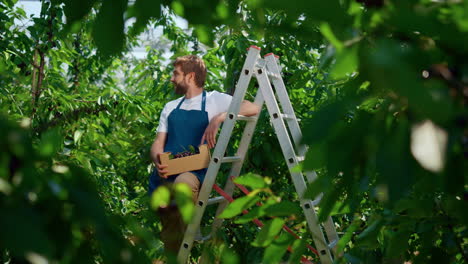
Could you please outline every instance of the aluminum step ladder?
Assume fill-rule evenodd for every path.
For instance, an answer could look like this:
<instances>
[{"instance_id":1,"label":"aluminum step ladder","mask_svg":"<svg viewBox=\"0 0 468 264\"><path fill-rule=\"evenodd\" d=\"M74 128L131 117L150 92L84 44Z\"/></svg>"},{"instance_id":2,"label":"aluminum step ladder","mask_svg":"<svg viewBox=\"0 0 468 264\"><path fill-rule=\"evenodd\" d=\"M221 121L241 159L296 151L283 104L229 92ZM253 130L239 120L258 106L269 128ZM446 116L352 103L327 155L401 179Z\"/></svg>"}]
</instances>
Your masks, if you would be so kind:
<instances>
[{"instance_id":1,"label":"aluminum step ladder","mask_svg":"<svg viewBox=\"0 0 468 264\"><path fill-rule=\"evenodd\" d=\"M272 53L266 54L262 60L260 54L261 48L252 45L248 51L236 89L214 151L196 203L195 213L192 221L188 226L177 257L178 263L186 263L190 254L202 218L207 205L219 203L216 215L219 215L229 203L222 197L209 198L220 167L222 163L233 163L229 175L233 177L239 176L250 143L258 120L258 116L248 117L238 115L242 101L243 101L252 76L256 77L259 86L254 103L261 107L265 104L269 113L273 127L278 138L285 160L287 164L305 216L307 223L320 258L321 263L326 264L333 263L333 254L336 255L336 248L338 236L331 216L323 224L323 230L320 224L315 209L320 201L321 195L314 200L302 198L306 188L306 182L313 182L317 177L315 172L308 172L304 174L292 169L303 161L308 148L300 143L302 134L283 81L281 77L281 70L278 64L278 57ZM233 131L236 121L247 121L236 155L231 157L225 157L225 153ZM235 186L232 180L228 179L224 189L226 193L232 196ZM211 234L213 236L224 220L216 217L212 225Z\"/></svg>"}]
</instances>

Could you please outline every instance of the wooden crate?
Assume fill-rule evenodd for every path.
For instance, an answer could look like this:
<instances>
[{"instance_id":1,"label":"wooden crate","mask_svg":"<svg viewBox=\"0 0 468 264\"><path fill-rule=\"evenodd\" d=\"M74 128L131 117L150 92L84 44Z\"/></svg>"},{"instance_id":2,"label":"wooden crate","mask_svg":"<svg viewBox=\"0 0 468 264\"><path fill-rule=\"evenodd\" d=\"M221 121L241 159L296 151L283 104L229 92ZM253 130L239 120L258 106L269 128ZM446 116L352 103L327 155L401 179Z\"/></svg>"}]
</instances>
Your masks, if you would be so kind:
<instances>
[{"instance_id":1,"label":"wooden crate","mask_svg":"<svg viewBox=\"0 0 468 264\"><path fill-rule=\"evenodd\" d=\"M210 152L207 145L206 144L199 146L199 154L197 154L185 157L172 159L169 158L170 152L165 152L167 153L160 154L159 158L162 165L168 165L167 169L168 173L164 174L164 176L169 176L182 173L184 172L198 170L203 169L208 167L210 160Z\"/></svg>"}]
</instances>

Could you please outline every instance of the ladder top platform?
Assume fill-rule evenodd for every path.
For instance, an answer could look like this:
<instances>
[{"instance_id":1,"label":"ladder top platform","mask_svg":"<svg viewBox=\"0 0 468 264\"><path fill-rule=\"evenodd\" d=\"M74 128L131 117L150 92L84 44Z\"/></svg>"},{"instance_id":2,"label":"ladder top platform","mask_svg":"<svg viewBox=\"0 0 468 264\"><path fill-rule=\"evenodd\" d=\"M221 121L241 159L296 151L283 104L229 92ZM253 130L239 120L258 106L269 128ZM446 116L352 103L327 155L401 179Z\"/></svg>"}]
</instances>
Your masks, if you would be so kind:
<instances>
[{"instance_id":1,"label":"ladder top platform","mask_svg":"<svg viewBox=\"0 0 468 264\"><path fill-rule=\"evenodd\" d=\"M254 45L252 45L248 48L246 49L249 50L251 48L258 49L256 50L261 50L261 48Z\"/></svg>"},{"instance_id":2,"label":"ladder top platform","mask_svg":"<svg viewBox=\"0 0 468 264\"><path fill-rule=\"evenodd\" d=\"M279 59L281 57L277 55L276 55L273 53L269 53L265 55L264 54L264 58L265 58L272 55L276 57L275 58Z\"/></svg>"}]
</instances>

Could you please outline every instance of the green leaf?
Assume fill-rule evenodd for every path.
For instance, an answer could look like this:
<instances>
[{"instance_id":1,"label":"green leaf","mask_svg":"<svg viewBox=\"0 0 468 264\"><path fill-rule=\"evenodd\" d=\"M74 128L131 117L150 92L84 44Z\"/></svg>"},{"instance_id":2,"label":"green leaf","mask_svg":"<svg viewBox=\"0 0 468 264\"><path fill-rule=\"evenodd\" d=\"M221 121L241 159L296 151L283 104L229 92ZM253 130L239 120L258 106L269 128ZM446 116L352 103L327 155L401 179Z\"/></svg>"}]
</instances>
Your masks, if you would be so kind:
<instances>
[{"instance_id":1,"label":"green leaf","mask_svg":"<svg viewBox=\"0 0 468 264\"><path fill-rule=\"evenodd\" d=\"M277 203L275 199L268 199L262 206L251 208L248 213L241 216L237 218L234 222L238 224L242 224L247 223L253 220L253 219L257 219L261 217L266 215L266 209L271 205L273 205Z\"/></svg>"},{"instance_id":2,"label":"green leaf","mask_svg":"<svg viewBox=\"0 0 468 264\"><path fill-rule=\"evenodd\" d=\"M373 221L372 222L357 238L357 242L358 242L360 246L363 246L369 249L373 249L378 248L379 244L377 240L378 235L384 223L382 219L378 219Z\"/></svg>"},{"instance_id":3,"label":"green leaf","mask_svg":"<svg viewBox=\"0 0 468 264\"><path fill-rule=\"evenodd\" d=\"M359 227L361 223L361 221L359 220L357 220L352 223L352 224L348 226L344 235L340 238L337 246L337 250L338 252L342 252L347 244L350 242L354 234L354 233Z\"/></svg>"},{"instance_id":4,"label":"green leaf","mask_svg":"<svg viewBox=\"0 0 468 264\"><path fill-rule=\"evenodd\" d=\"M219 2L219 3L216 7L216 12L217 14L220 19L226 19L228 17L229 13L229 11L225 3L223 2Z\"/></svg>"},{"instance_id":5,"label":"green leaf","mask_svg":"<svg viewBox=\"0 0 468 264\"><path fill-rule=\"evenodd\" d=\"M278 203L266 206L267 205L263 205L263 207L267 206L264 210L267 215L272 216L282 216L301 215L302 211L300 207L297 203L295 203L288 201L280 201L282 202Z\"/></svg>"},{"instance_id":6,"label":"green leaf","mask_svg":"<svg viewBox=\"0 0 468 264\"><path fill-rule=\"evenodd\" d=\"M145 27L150 19L153 18L159 18L161 15L161 1L159 0L136 0L134 7L136 19L136 21L134 25L135 29L133 33L134 34L140 33Z\"/></svg>"},{"instance_id":7,"label":"green leaf","mask_svg":"<svg viewBox=\"0 0 468 264\"><path fill-rule=\"evenodd\" d=\"M342 42L335 36L329 24L325 22L320 25L320 30L324 37L335 47L338 52L341 52L344 46Z\"/></svg>"},{"instance_id":8,"label":"green leaf","mask_svg":"<svg viewBox=\"0 0 468 264\"><path fill-rule=\"evenodd\" d=\"M263 263L279 263L286 252L288 247L295 239L293 236L288 233L284 232L282 232L265 250L263 257Z\"/></svg>"},{"instance_id":9,"label":"green leaf","mask_svg":"<svg viewBox=\"0 0 468 264\"><path fill-rule=\"evenodd\" d=\"M55 128L45 132L41 135L41 139L38 145L38 151L40 155L45 157L54 155L62 146L63 139L61 134L59 128Z\"/></svg>"},{"instance_id":10,"label":"green leaf","mask_svg":"<svg viewBox=\"0 0 468 264\"><path fill-rule=\"evenodd\" d=\"M170 193L169 189L165 186L160 186L152 193L151 200L151 206L153 210L157 209L160 207L166 207L169 205L170 201Z\"/></svg>"},{"instance_id":11,"label":"green leaf","mask_svg":"<svg viewBox=\"0 0 468 264\"><path fill-rule=\"evenodd\" d=\"M350 213L351 211L349 204L346 204L342 202L336 202L331 212L330 211L330 216L345 214Z\"/></svg>"},{"instance_id":12,"label":"green leaf","mask_svg":"<svg viewBox=\"0 0 468 264\"><path fill-rule=\"evenodd\" d=\"M308 185L306 191L305 191L303 196L304 198L313 200L317 198L319 194L321 194L324 190L329 188L330 186L330 181L327 177L326 175L319 175L315 181L309 184Z\"/></svg>"},{"instance_id":13,"label":"green leaf","mask_svg":"<svg viewBox=\"0 0 468 264\"><path fill-rule=\"evenodd\" d=\"M65 3L64 11L67 18L67 23L70 25L86 16L91 10L92 6L95 4L96 0L59 0L64 3Z\"/></svg>"},{"instance_id":14,"label":"green leaf","mask_svg":"<svg viewBox=\"0 0 468 264\"><path fill-rule=\"evenodd\" d=\"M184 16L184 6L178 1L174 1L171 3L171 7L175 14L176 14L182 17Z\"/></svg>"},{"instance_id":15,"label":"green leaf","mask_svg":"<svg viewBox=\"0 0 468 264\"><path fill-rule=\"evenodd\" d=\"M265 188L267 186L262 176L252 173L247 173L249 174L245 174L234 179L234 182L238 184L244 185L252 188L255 189Z\"/></svg>"},{"instance_id":16,"label":"green leaf","mask_svg":"<svg viewBox=\"0 0 468 264\"><path fill-rule=\"evenodd\" d=\"M388 240L388 245L386 251L386 256L390 258L393 257L399 256L404 253L407 249L410 236L413 231L404 229L392 234Z\"/></svg>"},{"instance_id":17,"label":"green leaf","mask_svg":"<svg viewBox=\"0 0 468 264\"><path fill-rule=\"evenodd\" d=\"M226 264L236 264L240 263L239 256L231 249L226 246L227 247L223 247L221 258L221 263Z\"/></svg>"},{"instance_id":18,"label":"green leaf","mask_svg":"<svg viewBox=\"0 0 468 264\"><path fill-rule=\"evenodd\" d=\"M350 74L356 71L358 66L358 48L355 44L354 46L347 48L342 49L337 55L336 61L332 68L331 73L331 77L337 79L344 78L348 74Z\"/></svg>"},{"instance_id":19,"label":"green leaf","mask_svg":"<svg viewBox=\"0 0 468 264\"><path fill-rule=\"evenodd\" d=\"M269 245L275 238L278 235L282 228L285 222L283 219L279 218L275 218L270 220L263 226L261 230L252 243L253 246L260 247L265 247Z\"/></svg>"},{"instance_id":20,"label":"green leaf","mask_svg":"<svg viewBox=\"0 0 468 264\"><path fill-rule=\"evenodd\" d=\"M327 163L326 155L327 153L326 149L327 147L325 140L324 141L319 143L313 144L310 145L310 150L306 153L306 158L303 164L303 169L307 171L316 170L323 168Z\"/></svg>"},{"instance_id":21,"label":"green leaf","mask_svg":"<svg viewBox=\"0 0 468 264\"><path fill-rule=\"evenodd\" d=\"M264 209L263 206L261 207L255 207L250 210L249 211L248 213L241 216L234 220L234 223L239 224L244 224L249 222L255 219L257 219L265 215Z\"/></svg>"},{"instance_id":22,"label":"green leaf","mask_svg":"<svg viewBox=\"0 0 468 264\"><path fill-rule=\"evenodd\" d=\"M394 211L400 213L404 213L411 217L416 218L420 218L431 217L433 214L433 202L430 200L408 199L402 199L398 201L398 202L395 206Z\"/></svg>"},{"instance_id":23,"label":"green leaf","mask_svg":"<svg viewBox=\"0 0 468 264\"><path fill-rule=\"evenodd\" d=\"M74 144L76 145L78 143L82 136L84 132L85 131L80 130L76 130L74 133Z\"/></svg>"},{"instance_id":24,"label":"green leaf","mask_svg":"<svg viewBox=\"0 0 468 264\"><path fill-rule=\"evenodd\" d=\"M191 220L192 219L195 208L193 202L193 194L191 188L186 184L176 184L174 185L175 193L175 199L184 222L188 224Z\"/></svg>"},{"instance_id":25,"label":"green leaf","mask_svg":"<svg viewBox=\"0 0 468 264\"><path fill-rule=\"evenodd\" d=\"M116 54L123 50L124 42L124 13L127 2L126 0L115 0L113 1L103 1L102 5L100 9L94 24L93 37L98 49L103 56L106 57Z\"/></svg>"},{"instance_id":26,"label":"green leaf","mask_svg":"<svg viewBox=\"0 0 468 264\"><path fill-rule=\"evenodd\" d=\"M254 204L260 200L260 198L256 196L256 192L253 192L248 195L240 198L235 199L232 203L230 203L218 217L221 218L231 218L242 213L242 211L249 208L254 205Z\"/></svg>"},{"instance_id":27,"label":"green leaf","mask_svg":"<svg viewBox=\"0 0 468 264\"><path fill-rule=\"evenodd\" d=\"M318 217L319 222L323 222L330 216L332 211L334 208L338 198L339 198L339 194L337 190L334 188L325 193L320 202L320 207Z\"/></svg>"},{"instance_id":28,"label":"green leaf","mask_svg":"<svg viewBox=\"0 0 468 264\"><path fill-rule=\"evenodd\" d=\"M12 189L12 187L10 183L2 178L0 178L0 192L4 193L5 195L9 195L11 193Z\"/></svg>"},{"instance_id":29,"label":"green leaf","mask_svg":"<svg viewBox=\"0 0 468 264\"><path fill-rule=\"evenodd\" d=\"M212 44L214 39L214 35L212 31L207 27L202 25L197 25L195 28L195 32L201 43L208 45L210 45Z\"/></svg>"},{"instance_id":30,"label":"green leaf","mask_svg":"<svg viewBox=\"0 0 468 264\"><path fill-rule=\"evenodd\" d=\"M301 258L304 254L306 250L307 242L304 238L302 239L295 240L291 248L292 248L292 253L289 258L288 263L300 263Z\"/></svg>"},{"instance_id":31,"label":"green leaf","mask_svg":"<svg viewBox=\"0 0 468 264\"><path fill-rule=\"evenodd\" d=\"M20 206L22 207L14 208L2 207L2 211L3 215L0 219L0 225L2 228L2 242L3 246L9 249L10 253L14 256L22 256L29 252L35 252L42 255L49 255L54 248L54 246L47 233L47 230L44 226L44 216L26 207Z\"/></svg>"}]
</instances>

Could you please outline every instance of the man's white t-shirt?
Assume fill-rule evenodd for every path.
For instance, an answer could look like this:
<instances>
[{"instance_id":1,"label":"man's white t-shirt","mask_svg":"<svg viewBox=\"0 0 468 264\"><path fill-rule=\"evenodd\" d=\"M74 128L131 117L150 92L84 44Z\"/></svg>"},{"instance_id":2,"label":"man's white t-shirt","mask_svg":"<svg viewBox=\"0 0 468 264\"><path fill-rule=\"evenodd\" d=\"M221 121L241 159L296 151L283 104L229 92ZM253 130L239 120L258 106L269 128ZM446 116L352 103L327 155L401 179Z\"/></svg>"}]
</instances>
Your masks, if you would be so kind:
<instances>
[{"instance_id":1,"label":"man's white t-shirt","mask_svg":"<svg viewBox=\"0 0 468 264\"><path fill-rule=\"evenodd\" d=\"M216 91L206 91L206 102L205 109L208 113L209 121L218 114L223 112L227 112L229 107L232 100L232 96L227 94ZM167 119L170 114L177 106L184 97L183 96L175 100L168 102L164 107L161 114L158 127L156 132L168 132L167 123ZM180 109L187 110L201 110L202 95L203 93L199 95L189 99L185 99L183 103L181 104Z\"/></svg>"}]
</instances>

